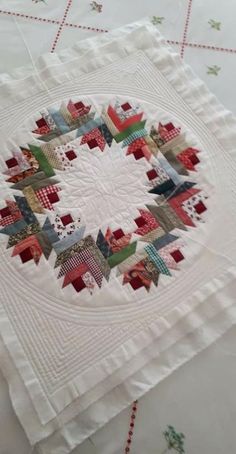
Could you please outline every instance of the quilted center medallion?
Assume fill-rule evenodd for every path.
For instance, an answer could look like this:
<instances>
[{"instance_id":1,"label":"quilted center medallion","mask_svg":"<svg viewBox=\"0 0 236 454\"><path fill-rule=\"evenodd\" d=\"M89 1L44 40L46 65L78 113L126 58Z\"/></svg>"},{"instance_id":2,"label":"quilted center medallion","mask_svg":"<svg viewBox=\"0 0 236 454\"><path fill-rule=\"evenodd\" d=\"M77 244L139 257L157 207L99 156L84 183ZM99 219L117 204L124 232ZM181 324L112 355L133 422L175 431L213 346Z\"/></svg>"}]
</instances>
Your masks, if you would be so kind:
<instances>
[{"instance_id":1,"label":"quilted center medallion","mask_svg":"<svg viewBox=\"0 0 236 454\"><path fill-rule=\"evenodd\" d=\"M141 288L148 292L157 287L162 275L168 276L170 283L172 274L181 271L181 263L184 259L184 232L197 226L199 222L204 222L207 196L199 185L197 175L202 153L189 132L180 124L153 106L117 97L104 102L73 98L43 109L25 122L8 148L8 155L2 169L5 181L5 197L1 200L0 213L0 233L7 237L6 248L10 249L13 260L18 260L22 269L48 262L53 270L55 285L60 285L62 289L69 286L77 293L92 295L116 280L122 290L123 286L137 293Z\"/></svg>"}]
</instances>

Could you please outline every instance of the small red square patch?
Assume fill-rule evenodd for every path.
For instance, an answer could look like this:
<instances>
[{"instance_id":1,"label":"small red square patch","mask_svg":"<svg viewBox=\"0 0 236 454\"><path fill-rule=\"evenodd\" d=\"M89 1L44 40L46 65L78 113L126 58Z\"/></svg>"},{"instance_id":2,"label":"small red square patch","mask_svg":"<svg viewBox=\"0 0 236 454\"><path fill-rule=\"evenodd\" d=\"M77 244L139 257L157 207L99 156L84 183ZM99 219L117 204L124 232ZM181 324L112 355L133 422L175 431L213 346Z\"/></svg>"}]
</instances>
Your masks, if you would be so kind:
<instances>
[{"instance_id":1,"label":"small red square patch","mask_svg":"<svg viewBox=\"0 0 236 454\"><path fill-rule=\"evenodd\" d=\"M124 236L124 233L122 229L119 229L115 231L114 230L113 234L116 240L118 240Z\"/></svg>"},{"instance_id":2,"label":"small red square patch","mask_svg":"<svg viewBox=\"0 0 236 454\"><path fill-rule=\"evenodd\" d=\"M24 263L32 259L33 258L30 248L27 248L21 252L20 252L19 256L20 255L22 262L23 263Z\"/></svg>"},{"instance_id":3,"label":"small red square patch","mask_svg":"<svg viewBox=\"0 0 236 454\"><path fill-rule=\"evenodd\" d=\"M206 207L203 203L203 201L202 203L201 201L197 203L194 207L197 213L200 214L204 212L205 210L206 212Z\"/></svg>"},{"instance_id":4,"label":"small red square patch","mask_svg":"<svg viewBox=\"0 0 236 454\"><path fill-rule=\"evenodd\" d=\"M145 219L141 216L140 217L135 219L135 223L136 223L138 227L141 227L145 225L146 223Z\"/></svg>"},{"instance_id":5,"label":"small red square patch","mask_svg":"<svg viewBox=\"0 0 236 454\"><path fill-rule=\"evenodd\" d=\"M53 192L55 193L48 194L47 196L51 204L52 204L59 201L59 198L57 192Z\"/></svg>"},{"instance_id":6,"label":"small red square patch","mask_svg":"<svg viewBox=\"0 0 236 454\"><path fill-rule=\"evenodd\" d=\"M70 161L76 158L77 156L74 151L75 150L70 150L65 153L67 157Z\"/></svg>"},{"instance_id":7,"label":"small red square patch","mask_svg":"<svg viewBox=\"0 0 236 454\"><path fill-rule=\"evenodd\" d=\"M75 108L78 110L83 109L85 107L83 103L82 102L78 102L74 104Z\"/></svg>"},{"instance_id":8,"label":"small red square patch","mask_svg":"<svg viewBox=\"0 0 236 454\"><path fill-rule=\"evenodd\" d=\"M12 158L6 161L6 163L7 167L10 168L14 167L18 165L18 163L16 159L17 158Z\"/></svg>"},{"instance_id":9,"label":"small red square patch","mask_svg":"<svg viewBox=\"0 0 236 454\"><path fill-rule=\"evenodd\" d=\"M170 253L171 257L172 256L176 263L177 263L183 260L184 258L184 257L180 250L176 250Z\"/></svg>"},{"instance_id":10,"label":"small red square patch","mask_svg":"<svg viewBox=\"0 0 236 454\"><path fill-rule=\"evenodd\" d=\"M135 290L142 287L143 285L143 283L141 279L140 280L140 276L139 278L138 276L134 278L129 282L133 289Z\"/></svg>"},{"instance_id":11,"label":"small red square patch","mask_svg":"<svg viewBox=\"0 0 236 454\"><path fill-rule=\"evenodd\" d=\"M195 165L199 163L200 162L196 154L193 153L189 158L192 164Z\"/></svg>"},{"instance_id":12,"label":"small red square patch","mask_svg":"<svg viewBox=\"0 0 236 454\"><path fill-rule=\"evenodd\" d=\"M174 129L174 126L171 122L165 125L165 129L169 132Z\"/></svg>"},{"instance_id":13,"label":"small red square patch","mask_svg":"<svg viewBox=\"0 0 236 454\"><path fill-rule=\"evenodd\" d=\"M9 207L6 207L2 209L1 208L0 213L1 217L3 218L11 215L11 211L10 211Z\"/></svg>"},{"instance_id":14,"label":"small red square patch","mask_svg":"<svg viewBox=\"0 0 236 454\"><path fill-rule=\"evenodd\" d=\"M44 121L46 120L42 118L38 120L37 119L36 123L39 128L43 127L48 126L46 121Z\"/></svg>"},{"instance_id":15,"label":"small red square patch","mask_svg":"<svg viewBox=\"0 0 236 454\"><path fill-rule=\"evenodd\" d=\"M141 148L140 148L136 150L135 150L133 154L134 154L135 159L138 160L144 157L144 154Z\"/></svg>"},{"instance_id":16,"label":"small red square patch","mask_svg":"<svg viewBox=\"0 0 236 454\"><path fill-rule=\"evenodd\" d=\"M79 292L86 287L86 286L81 276L79 276L79 277L75 279L72 283L73 286L77 292Z\"/></svg>"},{"instance_id":17,"label":"small red square patch","mask_svg":"<svg viewBox=\"0 0 236 454\"><path fill-rule=\"evenodd\" d=\"M88 145L90 149L92 149L98 146L97 140L96 139L92 139L86 143L88 144Z\"/></svg>"},{"instance_id":18,"label":"small red square patch","mask_svg":"<svg viewBox=\"0 0 236 454\"><path fill-rule=\"evenodd\" d=\"M67 215L65 215L61 217L61 220L64 226L65 226L73 222L73 219L71 215L69 214Z\"/></svg>"},{"instance_id":19,"label":"small red square patch","mask_svg":"<svg viewBox=\"0 0 236 454\"><path fill-rule=\"evenodd\" d=\"M126 111L131 109L131 105L127 102L127 103L122 104L121 107L124 111Z\"/></svg>"},{"instance_id":20,"label":"small red square patch","mask_svg":"<svg viewBox=\"0 0 236 454\"><path fill-rule=\"evenodd\" d=\"M151 180L155 179L158 175L155 169L152 169L148 171L147 174L149 180Z\"/></svg>"}]
</instances>

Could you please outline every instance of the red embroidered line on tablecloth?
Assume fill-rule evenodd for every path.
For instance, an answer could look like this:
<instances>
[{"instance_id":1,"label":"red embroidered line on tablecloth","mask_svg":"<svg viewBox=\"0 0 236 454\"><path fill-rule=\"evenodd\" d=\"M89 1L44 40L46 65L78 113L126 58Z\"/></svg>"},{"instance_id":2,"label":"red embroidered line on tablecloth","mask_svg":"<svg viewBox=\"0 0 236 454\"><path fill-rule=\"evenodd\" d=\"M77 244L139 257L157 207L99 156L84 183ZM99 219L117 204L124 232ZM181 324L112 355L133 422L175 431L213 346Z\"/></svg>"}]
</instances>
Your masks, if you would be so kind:
<instances>
[{"instance_id":1,"label":"red embroidered line on tablecloth","mask_svg":"<svg viewBox=\"0 0 236 454\"><path fill-rule=\"evenodd\" d=\"M221 52L236 53L236 49L229 48L219 47L212 45L208 44L185 42L184 45L186 47L197 48L201 49L217 51ZM167 43L173 45L182 45L183 43L179 41L169 40L167 40Z\"/></svg>"},{"instance_id":2,"label":"red embroidered line on tablecloth","mask_svg":"<svg viewBox=\"0 0 236 454\"><path fill-rule=\"evenodd\" d=\"M185 24L184 30L182 43L181 50L181 56L183 59L184 53L185 44L187 41L187 35L189 24L191 12L192 4L192 0L189 0L187 11L187 14Z\"/></svg>"},{"instance_id":3,"label":"red embroidered line on tablecloth","mask_svg":"<svg viewBox=\"0 0 236 454\"><path fill-rule=\"evenodd\" d=\"M230 48L220 47L208 44L198 43L192 43L187 41L167 40L168 43L172 45L176 45L180 46L210 50L222 52L232 53L236 53L236 49ZM49 19L36 16L28 15L5 10L0 10L0 14L8 15L9 16L13 16L25 19L33 20L38 22L42 22L52 24L60 24L61 22L55 19ZM92 27L84 25L69 23L71 22L65 22L62 27L67 27L88 30L96 32L106 33L110 30L105 29Z\"/></svg>"},{"instance_id":4,"label":"red embroidered line on tablecloth","mask_svg":"<svg viewBox=\"0 0 236 454\"><path fill-rule=\"evenodd\" d=\"M132 411L130 417L130 421L128 433L127 439L124 451L125 454L130 453L131 449L131 445L132 443L134 430L136 414L137 414L137 406L138 402L137 400L133 402L132 407Z\"/></svg>"},{"instance_id":5,"label":"red embroidered line on tablecloth","mask_svg":"<svg viewBox=\"0 0 236 454\"><path fill-rule=\"evenodd\" d=\"M0 10L0 14L17 17L25 19L27 19L39 22L44 22L50 24L56 24L60 25L61 24L60 20L44 18L36 16L29 15L22 13L18 13L11 11L4 10ZM71 22L64 22L63 27L77 28L80 29L88 30L92 31L105 33L109 31L106 29L97 28L84 25L69 23Z\"/></svg>"},{"instance_id":6,"label":"red embroidered line on tablecloth","mask_svg":"<svg viewBox=\"0 0 236 454\"><path fill-rule=\"evenodd\" d=\"M68 0L67 3L67 5L62 19L59 26L56 36L52 45L51 52L55 52L54 51L58 43L63 27L70 8L72 5L72 1L74 0Z\"/></svg>"}]
</instances>

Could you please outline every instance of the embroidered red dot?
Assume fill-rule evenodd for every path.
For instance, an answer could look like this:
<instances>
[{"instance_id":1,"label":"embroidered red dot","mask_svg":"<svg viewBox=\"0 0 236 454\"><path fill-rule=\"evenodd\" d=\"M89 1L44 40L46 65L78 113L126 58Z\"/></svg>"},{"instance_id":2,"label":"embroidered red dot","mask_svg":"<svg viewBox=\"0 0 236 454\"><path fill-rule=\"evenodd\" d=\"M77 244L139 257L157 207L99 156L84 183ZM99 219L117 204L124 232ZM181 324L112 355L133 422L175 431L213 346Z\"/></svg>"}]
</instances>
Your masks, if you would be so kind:
<instances>
[{"instance_id":1,"label":"embroidered red dot","mask_svg":"<svg viewBox=\"0 0 236 454\"><path fill-rule=\"evenodd\" d=\"M138 401L137 400L133 402L131 415L130 417L130 421L128 435L126 442L125 448L124 451L125 453L129 453L130 452L130 448L132 443L133 432L134 424L135 414L137 410L137 405Z\"/></svg>"}]
</instances>

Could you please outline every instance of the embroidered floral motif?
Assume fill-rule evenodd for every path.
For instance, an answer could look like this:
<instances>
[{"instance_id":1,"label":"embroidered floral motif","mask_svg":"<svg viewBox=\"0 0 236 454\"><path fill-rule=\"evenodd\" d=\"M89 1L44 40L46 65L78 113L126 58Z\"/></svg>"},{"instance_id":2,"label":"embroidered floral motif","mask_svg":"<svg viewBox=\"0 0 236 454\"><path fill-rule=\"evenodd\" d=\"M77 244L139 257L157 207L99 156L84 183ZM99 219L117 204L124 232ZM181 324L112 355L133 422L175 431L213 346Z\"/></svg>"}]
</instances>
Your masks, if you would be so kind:
<instances>
[{"instance_id":1,"label":"embroidered floral motif","mask_svg":"<svg viewBox=\"0 0 236 454\"><path fill-rule=\"evenodd\" d=\"M63 288L71 284L77 293L86 290L91 294L103 285L104 280L109 281L112 270L116 269L117 277L121 276L123 285L129 285L135 291L143 287L148 292L152 285L157 287L162 274L171 277L171 270L179 270L179 263L185 258L182 251L183 243L180 232L203 222L205 216L207 197L198 187L192 177L200 161L200 151L190 145L180 127L170 123L158 122L147 129L147 120L140 106L116 100L113 104L104 106L99 117L91 105L86 105L81 101L69 101L58 108L43 109L35 123L33 134L36 141L14 151L6 161L6 168L3 172L11 188L22 192L22 195L14 195L11 200L7 200L0 210L0 233L9 236L7 247L13 247L12 256L19 256L23 264L32 260L37 265L43 256L47 261L52 251L56 254L55 268L59 268L56 276L61 280ZM144 176L147 193L150 197L150 202L138 209L139 215L131 219L131 228L125 228L121 225L112 229L109 225L101 229L98 224L96 232L92 234L86 233L86 226L79 216L76 220L69 211L53 214L55 208L60 201L61 181L61 172L71 172L75 160L82 159L82 153L97 153L102 156L109 148L112 158L113 144L119 145L124 160L132 159L136 166L145 164ZM174 439L174 431L165 432L170 444Z\"/></svg>"},{"instance_id":2,"label":"embroidered floral motif","mask_svg":"<svg viewBox=\"0 0 236 454\"><path fill-rule=\"evenodd\" d=\"M92 10L98 11L96 12L101 13L102 11L103 5L101 4L99 4L95 1L93 1L90 3Z\"/></svg>"},{"instance_id":3,"label":"embroidered floral motif","mask_svg":"<svg viewBox=\"0 0 236 454\"><path fill-rule=\"evenodd\" d=\"M207 74L212 75L218 76L219 72L221 69L222 68L216 65L211 65L213 66L208 66Z\"/></svg>"},{"instance_id":4,"label":"embroidered floral motif","mask_svg":"<svg viewBox=\"0 0 236 454\"><path fill-rule=\"evenodd\" d=\"M184 446L184 441L185 437L183 433L178 433L173 426L169 425L163 434L167 443L167 447L163 452L162 454L163 454L170 450L173 450L180 454L184 454L185 453Z\"/></svg>"},{"instance_id":5,"label":"embroidered floral motif","mask_svg":"<svg viewBox=\"0 0 236 454\"><path fill-rule=\"evenodd\" d=\"M221 23L220 21L216 21L212 19L211 18L208 22L208 23L211 27L212 28L218 31L222 30L221 29Z\"/></svg>"},{"instance_id":6,"label":"embroidered floral motif","mask_svg":"<svg viewBox=\"0 0 236 454\"><path fill-rule=\"evenodd\" d=\"M162 24L162 23L165 18L160 16L153 16L151 21L153 25L158 25Z\"/></svg>"}]
</instances>

